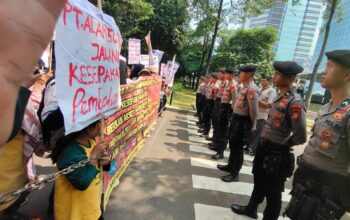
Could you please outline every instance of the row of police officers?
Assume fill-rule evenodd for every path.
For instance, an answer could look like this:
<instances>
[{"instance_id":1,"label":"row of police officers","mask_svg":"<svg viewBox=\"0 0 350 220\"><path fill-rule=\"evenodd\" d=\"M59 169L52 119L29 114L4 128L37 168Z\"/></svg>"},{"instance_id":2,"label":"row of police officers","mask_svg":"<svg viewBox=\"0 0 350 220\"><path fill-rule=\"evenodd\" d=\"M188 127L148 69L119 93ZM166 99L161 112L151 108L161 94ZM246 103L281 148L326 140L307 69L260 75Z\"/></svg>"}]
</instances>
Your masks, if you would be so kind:
<instances>
[{"instance_id":1,"label":"row of police officers","mask_svg":"<svg viewBox=\"0 0 350 220\"><path fill-rule=\"evenodd\" d=\"M202 77L197 92L196 105L197 109L199 132L208 140L212 140L209 148L217 152L211 159L222 159L224 150L229 143L230 153L227 165L218 164L217 168L228 173L220 178L225 182L238 182L244 158L243 147L251 143L252 133L256 133L259 107L269 109L267 120L264 120L263 127L260 132L253 163L254 188L248 204L244 206L236 204L231 205L232 211L238 214L247 216L254 219L258 218L257 212L259 204L266 198L267 203L263 215L263 220L274 220L279 218L285 181L294 174L293 187L291 192L292 198L283 214L293 220L326 220L345 219L349 218L350 206L350 50L338 50L325 53L328 59L326 68L321 78L321 85L331 93L332 97L331 101L321 108L311 131L311 137L302 155L295 159L292 147L303 144L307 141L306 120L306 109L303 100L293 87L293 83L297 74L303 72L303 68L293 61L276 61L273 65L275 71L272 80L279 92L271 102L264 102L258 99L262 95L254 83L254 77L257 67L253 65L247 65L239 69L239 75L237 79L233 68L222 69L217 73ZM211 127L213 128L213 138L208 137ZM298 168L294 173L296 163Z\"/></svg>"}]
</instances>

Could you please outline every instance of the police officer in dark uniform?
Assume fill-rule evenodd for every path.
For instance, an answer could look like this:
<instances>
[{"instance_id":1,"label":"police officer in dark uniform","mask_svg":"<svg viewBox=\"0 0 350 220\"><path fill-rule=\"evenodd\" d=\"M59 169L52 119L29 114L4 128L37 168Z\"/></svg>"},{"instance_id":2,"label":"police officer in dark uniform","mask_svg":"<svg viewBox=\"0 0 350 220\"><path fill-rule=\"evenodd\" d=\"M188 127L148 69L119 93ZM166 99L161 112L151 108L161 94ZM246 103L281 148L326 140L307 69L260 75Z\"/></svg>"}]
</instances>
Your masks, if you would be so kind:
<instances>
[{"instance_id":1,"label":"police officer in dark uniform","mask_svg":"<svg viewBox=\"0 0 350 220\"><path fill-rule=\"evenodd\" d=\"M211 83L210 82L210 76L204 76L206 77L205 84L203 88L200 103L201 112L202 121L199 125L198 123L199 128L198 133L203 133L204 121L204 116L205 112L204 112L206 104L207 104L207 100L206 95L207 91L209 88Z\"/></svg>"},{"instance_id":2,"label":"police officer in dark uniform","mask_svg":"<svg viewBox=\"0 0 350 220\"><path fill-rule=\"evenodd\" d=\"M236 93L236 87L234 79L235 69L233 68L226 68L224 72L224 85L221 97L220 96L221 100L219 111L217 130L217 146L214 147L216 148L209 148L212 150L216 151L217 153L211 157L211 158L215 160L222 159L223 157L223 153L226 148L228 141L228 128L230 119L232 115L232 109L231 104L232 96L237 94Z\"/></svg>"},{"instance_id":3,"label":"police officer in dark uniform","mask_svg":"<svg viewBox=\"0 0 350 220\"><path fill-rule=\"evenodd\" d=\"M247 143L253 129L256 129L256 124L258 108L258 89L253 80L256 69L256 66L252 65L246 65L240 69L240 80L244 86L239 92L235 100L232 117L230 122L229 135L230 135L229 140L230 153L229 160L227 165L217 165L217 168L224 171L230 172L230 174L221 177L221 181L228 182L239 181L239 173L242 167L243 163L243 148Z\"/></svg>"},{"instance_id":4,"label":"police officer in dark uniform","mask_svg":"<svg viewBox=\"0 0 350 220\"><path fill-rule=\"evenodd\" d=\"M327 66L321 80L321 86L330 91L332 98L330 102L321 108L313 126L311 138L302 155L297 159L298 168L295 173L293 182L292 197L285 214L293 220L323 220L350 219L350 116L350 50L338 50L325 53L328 58Z\"/></svg>"},{"instance_id":5,"label":"police officer in dark uniform","mask_svg":"<svg viewBox=\"0 0 350 220\"><path fill-rule=\"evenodd\" d=\"M296 74L301 73L304 69L293 61L280 61L273 64L275 71L273 78L274 83L279 90L278 96L271 106L268 118L261 135L262 139L258 145L256 155L253 162L254 188L249 202L247 206L242 206L234 204L230 207L235 213L245 215L257 219L257 211L259 204L263 202L266 196L267 205L264 212L263 220L277 220L280 213L282 202L282 191L284 191L284 184L287 178L293 175L295 160L294 155L292 152L292 146L303 144L307 139L306 128L305 109L303 100L292 87Z\"/></svg>"},{"instance_id":6,"label":"police officer in dark uniform","mask_svg":"<svg viewBox=\"0 0 350 220\"><path fill-rule=\"evenodd\" d=\"M211 126L211 119L212 111L214 104L214 100L215 96L214 92L216 81L217 81L219 76L218 75L217 73L213 73L210 77L209 84L206 90L206 103L204 108L203 121L203 129L198 132L203 133L201 136L207 138L209 134Z\"/></svg>"}]
</instances>

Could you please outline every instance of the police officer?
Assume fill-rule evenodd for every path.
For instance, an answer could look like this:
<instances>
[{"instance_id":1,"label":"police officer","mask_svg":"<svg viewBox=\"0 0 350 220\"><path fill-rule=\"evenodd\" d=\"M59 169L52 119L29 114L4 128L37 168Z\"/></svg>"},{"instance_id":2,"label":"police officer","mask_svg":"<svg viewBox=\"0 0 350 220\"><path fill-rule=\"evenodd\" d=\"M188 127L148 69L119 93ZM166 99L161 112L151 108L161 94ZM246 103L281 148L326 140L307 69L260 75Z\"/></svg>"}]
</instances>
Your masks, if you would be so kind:
<instances>
[{"instance_id":1,"label":"police officer","mask_svg":"<svg viewBox=\"0 0 350 220\"><path fill-rule=\"evenodd\" d=\"M210 76L204 76L206 77L205 84L203 88L200 103L200 107L201 111L202 123L197 125L199 126L198 134L199 133L203 133L204 121L204 112L207 101L206 96L207 90L209 89L210 85Z\"/></svg>"},{"instance_id":2,"label":"police officer","mask_svg":"<svg viewBox=\"0 0 350 220\"><path fill-rule=\"evenodd\" d=\"M232 96L237 94L236 93L236 87L234 79L235 68L226 68L224 72L224 83L225 87L223 89L221 97L221 105L220 103L217 131L217 146L209 148L213 150L218 152L210 158L215 160L222 159L223 157L223 153L226 148L228 140L228 126L230 118L232 114L232 110L230 101L232 100Z\"/></svg>"},{"instance_id":3,"label":"police officer","mask_svg":"<svg viewBox=\"0 0 350 220\"><path fill-rule=\"evenodd\" d=\"M326 69L322 76L321 83L322 87L330 91L332 97L331 101L320 109L318 116L312 129L312 134L309 142L304 151L303 155L297 159L298 167L295 173L293 183L292 198L287 208L286 213L292 220L311 220L322 219L326 220L343 219L349 219L350 205L350 50L337 50L325 53L328 58Z\"/></svg>"},{"instance_id":4,"label":"police officer","mask_svg":"<svg viewBox=\"0 0 350 220\"><path fill-rule=\"evenodd\" d=\"M230 172L230 174L221 177L221 181L228 182L239 181L239 173L243 163L243 146L247 144L248 139L251 135L252 130L256 130L256 122L258 107L258 89L253 80L256 69L256 66L252 65L246 65L240 69L240 80L243 84L243 88L239 92L237 96L233 105L233 113L230 124L229 134L230 134L229 140L230 154L229 159L227 165L217 165L217 168L224 171Z\"/></svg>"},{"instance_id":5,"label":"police officer","mask_svg":"<svg viewBox=\"0 0 350 220\"><path fill-rule=\"evenodd\" d=\"M211 115L213 128L213 136L212 138L208 138L206 139L213 142L208 145L210 146L217 146L218 131L219 127L218 129L219 124L218 123L220 111L220 107L221 99L225 85L226 81L225 80L225 70L223 69L222 68L219 72L219 78L216 83L215 85L214 92L215 97L214 99L214 103L213 110Z\"/></svg>"},{"instance_id":6,"label":"police officer","mask_svg":"<svg viewBox=\"0 0 350 220\"><path fill-rule=\"evenodd\" d=\"M286 179L293 174L295 159L292 150L292 146L303 144L307 139L306 128L305 109L303 101L299 94L292 88L293 82L297 74L303 71L303 68L293 61L280 61L274 63L275 72L273 78L274 83L279 90L278 96L271 106L267 122L266 122L262 132L262 138L257 148L256 155L253 162L254 188L249 202L247 206L242 206L234 204L230 207L235 213L245 215L255 219L257 218L257 211L259 204L261 204L266 196L267 205L264 211L264 220L277 220L279 216L282 202L282 193Z\"/></svg>"},{"instance_id":7,"label":"police officer","mask_svg":"<svg viewBox=\"0 0 350 220\"><path fill-rule=\"evenodd\" d=\"M203 113L203 129L199 130L199 133L204 133L200 136L207 138L211 127L211 116L214 103L215 94L214 93L215 85L218 78L219 77L217 73L212 73L214 74L211 74L208 86L206 90L206 101Z\"/></svg>"},{"instance_id":8,"label":"police officer","mask_svg":"<svg viewBox=\"0 0 350 220\"><path fill-rule=\"evenodd\" d=\"M196 108L198 119L197 125L201 125L203 123L202 116L201 111L202 113L202 93L207 82L206 83L206 78L205 76L201 76L199 81L199 85L196 92Z\"/></svg>"}]
</instances>

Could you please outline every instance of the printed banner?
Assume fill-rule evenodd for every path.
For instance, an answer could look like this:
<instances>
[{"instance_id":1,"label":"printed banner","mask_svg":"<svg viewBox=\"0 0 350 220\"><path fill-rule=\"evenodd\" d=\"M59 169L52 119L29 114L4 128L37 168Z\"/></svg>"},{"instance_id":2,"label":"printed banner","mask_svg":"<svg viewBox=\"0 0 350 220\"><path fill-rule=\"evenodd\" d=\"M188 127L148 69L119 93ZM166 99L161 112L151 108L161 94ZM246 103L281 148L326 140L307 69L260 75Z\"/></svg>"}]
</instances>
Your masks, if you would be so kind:
<instances>
[{"instance_id":1,"label":"printed banner","mask_svg":"<svg viewBox=\"0 0 350 220\"><path fill-rule=\"evenodd\" d=\"M167 77L168 69L168 65L163 63L161 65L161 76L166 78Z\"/></svg>"},{"instance_id":2,"label":"printed banner","mask_svg":"<svg viewBox=\"0 0 350 220\"><path fill-rule=\"evenodd\" d=\"M164 54L164 52L159 50L154 50L153 48L152 52L154 56L158 57L158 62L161 62L161 60Z\"/></svg>"},{"instance_id":3,"label":"printed banner","mask_svg":"<svg viewBox=\"0 0 350 220\"><path fill-rule=\"evenodd\" d=\"M119 30L112 17L104 14L97 8L87 1L73 0L69 0L66 5L56 25L56 42L55 47L57 95L58 103L64 116L66 134L78 131L104 116L109 116L115 113L121 104L120 89L119 62L119 56L122 43L122 38Z\"/></svg>"},{"instance_id":4,"label":"printed banner","mask_svg":"<svg viewBox=\"0 0 350 220\"><path fill-rule=\"evenodd\" d=\"M144 146L144 138L149 132L158 116L159 100L161 85L161 76L151 76L149 77L143 77L143 80L123 86L121 88L122 101L123 100L121 109L116 113L105 120L106 128L106 139L111 139L109 147L115 149L114 153L112 157L111 168L109 172L104 172L104 207L106 207L109 198L113 189L118 183L121 176L129 165L137 153Z\"/></svg>"},{"instance_id":5,"label":"printed banner","mask_svg":"<svg viewBox=\"0 0 350 220\"><path fill-rule=\"evenodd\" d=\"M179 63L171 61L168 61L167 64L168 69L167 72L166 79L165 83L170 87L174 86L173 85L174 78L177 71L180 65Z\"/></svg>"},{"instance_id":6,"label":"printed banner","mask_svg":"<svg viewBox=\"0 0 350 220\"><path fill-rule=\"evenodd\" d=\"M141 61L140 63L145 66L145 68L149 67L150 66L150 62L149 55L141 55ZM158 58L159 57L155 56L153 57L155 61L153 62L156 64L152 65L158 67L159 65Z\"/></svg>"},{"instance_id":7,"label":"printed banner","mask_svg":"<svg viewBox=\"0 0 350 220\"><path fill-rule=\"evenodd\" d=\"M129 39L128 42L128 64L139 64L141 59L141 41L138 39Z\"/></svg>"}]
</instances>

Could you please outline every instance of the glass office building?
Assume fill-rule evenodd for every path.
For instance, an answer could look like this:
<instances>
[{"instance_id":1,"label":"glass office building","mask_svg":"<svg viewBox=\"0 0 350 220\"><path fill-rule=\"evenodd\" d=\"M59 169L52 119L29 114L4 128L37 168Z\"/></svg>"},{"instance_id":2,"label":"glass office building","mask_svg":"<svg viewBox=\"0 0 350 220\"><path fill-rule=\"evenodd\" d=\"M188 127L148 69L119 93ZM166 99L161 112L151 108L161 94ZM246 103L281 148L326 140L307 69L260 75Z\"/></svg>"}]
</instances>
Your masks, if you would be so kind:
<instances>
[{"instance_id":1,"label":"glass office building","mask_svg":"<svg viewBox=\"0 0 350 220\"><path fill-rule=\"evenodd\" d=\"M340 10L341 8L342 12L337 11L333 20L332 21L328 39L326 48L325 52L340 49L350 49L350 0L342 0ZM324 39L324 31L321 30L312 59L311 70L312 70L318 58ZM322 61L319 67L319 73L325 69L327 60L325 56L324 56ZM328 20L324 20L322 26L324 28ZM337 16L337 15L342 14L340 21Z\"/></svg>"},{"instance_id":2,"label":"glass office building","mask_svg":"<svg viewBox=\"0 0 350 220\"><path fill-rule=\"evenodd\" d=\"M278 40L275 45L274 49L276 53L276 57L275 60L294 60L307 69L310 65L311 60L312 46L315 40L315 36L322 9L322 0L300 0L298 4L293 5L293 0L288 0L288 2L280 1L275 1L272 8L265 11L262 15L250 19L249 28L262 27L271 27L275 28L278 35Z\"/></svg>"}]
</instances>

